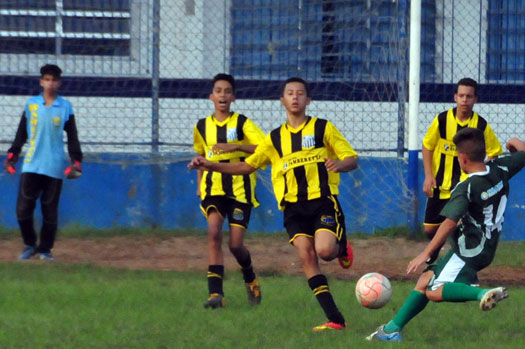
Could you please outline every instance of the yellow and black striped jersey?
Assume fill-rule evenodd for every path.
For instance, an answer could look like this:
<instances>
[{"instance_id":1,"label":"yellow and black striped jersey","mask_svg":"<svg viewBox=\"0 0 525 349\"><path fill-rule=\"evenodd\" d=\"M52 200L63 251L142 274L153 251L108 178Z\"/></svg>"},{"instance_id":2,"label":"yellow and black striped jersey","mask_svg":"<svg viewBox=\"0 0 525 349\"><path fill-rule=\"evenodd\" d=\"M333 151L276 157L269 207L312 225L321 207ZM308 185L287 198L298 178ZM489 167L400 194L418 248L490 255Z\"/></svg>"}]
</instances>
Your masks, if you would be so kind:
<instances>
[{"instance_id":1,"label":"yellow and black striped jersey","mask_svg":"<svg viewBox=\"0 0 525 349\"><path fill-rule=\"evenodd\" d=\"M264 138L264 134L259 127L244 115L236 113L232 113L227 119L221 122L215 119L214 115L211 115L198 121L194 129L194 148L197 153L206 157L207 160L215 162L237 162L244 161L248 154L241 151L228 152L219 154L212 152L213 146L218 143L225 143L245 145L258 145ZM252 203L256 208L259 204L255 196L256 175L255 172L249 175L233 175L210 171L204 171L202 177L200 187L201 199L210 196L227 196L244 203Z\"/></svg>"},{"instance_id":2,"label":"yellow and black striped jersey","mask_svg":"<svg viewBox=\"0 0 525 349\"><path fill-rule=\"evenodd\" d=\"M494 157L503 153L503 150L496 136L487 121L475 112L469 119L463 122L457 119L456 114L456 107L447 111L442 112L435 117L423 140L423 146L428 150L433 151L432 168L438 188L433 190L439 190L439 199L446 199L450 198L450 193L459 181L467 178L467 176L461 169L459 165L458 156L455 145L452 140L458 131L466 127L477 128L484 132L487 156Z\"/></svg>"},{"instance_id":3,"label":"yellow and black striped jersey","mask_svg":"<svg viewBox=\"0 0 525 349\"><path fill-rule=\"evenodd\" d=\"M255 168L263 167L271 163L272 167L272 182L276 198L279 204L279 209L283 210L286 204L301 201L306 201L338 194L339 174L327 170L324 163L325 158L342 160L348 157L357 157L357 154L348 142L331 122L313 117L308 117L304 124L295 130L286 123L271 132L257 148L255 152L246 159L246 163Z\"/></svg>"}]
</instances>

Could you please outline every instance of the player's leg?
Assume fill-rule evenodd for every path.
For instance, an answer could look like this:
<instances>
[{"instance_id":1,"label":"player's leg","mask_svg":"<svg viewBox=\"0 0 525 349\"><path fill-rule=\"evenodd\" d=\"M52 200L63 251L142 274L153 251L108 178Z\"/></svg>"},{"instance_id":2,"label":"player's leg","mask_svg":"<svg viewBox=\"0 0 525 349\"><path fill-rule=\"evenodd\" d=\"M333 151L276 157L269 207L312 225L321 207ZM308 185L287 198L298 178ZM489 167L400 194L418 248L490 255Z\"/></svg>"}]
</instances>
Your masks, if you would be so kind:
<instances>
[{"instance_id":1,"label":"player's leg","mask_svg":"<svg viewBox=\"0 0 525 349\"><path fill-rule=\"evenodd\" d=\"M307 236L302 235L296 237L293 241L293 245L296 249L300 258L306 278L311 289L324 312L328 320L328 322L318 326L314 327L314 331L333 330L340 330L346 328L346 323L344 318L339 311L331 294L326 276L322 274L319 266L313 239Z\"/></svg>"},{"instance_id":2,"label":"player's leg","mask_svg":"<svg viewBox=\"0 0 525 349\"><path fill-rule=\"evenodd\" d=\"M426 237L430 240L434 237L440 225L445 219L445 217L441 216L440 213L448 201L447 199L441 199L432 197L427 199L425 210L424 227L424 232ZM428 265L433 263L437 260L440 251L443 246L442 244L439 248L437 248L426 262Z\"/></svg>"},{"instance_id":3,"label":"player's leg","mask_svg":"<svg viewBox=\"0 0 525 349\"><path fill-rule=\"evenodd\" d=\"M436 276L429 284L427 292L427 297L431 300L437 302L445 301L454 302L479 301L481 310L489 310L495 307L498 302L508 297L508 293L505 287L501 287L490 289L484 289L474 286L478 284L477 270L468 265L452 251L449 251L435 267Z\"/></svg>"},{"instance_id":4,"label":"player's leg","mask_svg":"<svg viewBox=\"0 0 525 349\"><path fill-rule=\"evenodd\" d=\"M209 307L213 309L224 306L224 293L223 289L224 267L224 259L222 251L222 226L224 221L225 213L223 210L223 205L219 197L209 197L201 202L201 210L206 217L208 225L208 266L207 279L209 296L204 305L207 309Z\"/></svg>"},{"instance_id":5,"label":"player's leg","mask_svg":"<svg viewBox=\"0 0 525 349\"><path fill-rule=\"evenodd\" d=\"M255 305L260 304L262 297L260 285L253 268L251 254L244 244L244 236L249 222L252 205L238 202L234 200L231 200L230 210L228 212L228 218L230 226L229 248L231 252L236 259L241 268L248 296L248 301L250 305Z\"/></svg>"},{"instance_id":6,"label":"player's leg","mask_svg":"<svg viewBox=\"0 0 525 349\"><path fill-rule=\"evenodd\" d=\"M332 197L316 200L314 227L315 231L315 248L318 256L324 260L329 261L337 257L341 266L346 269L350 267L353 261L353 252L349 242L346 237L345 218L339 203L336 197Z\"/></svg>"},{"instance_id":7,"label":"player's leg","mask_svg":"<svg viewBox=\"0 0 525 349\"><path fill-rule=\"evenodd\" d=\"M19 256L19 259L23 260L31 258L36 252L37 237L34 227L34 210L36 206L36 201L40 195L40 175L29 173L22 173L19 185L16 208L16 214L24 244L24 248Z\"/></svg>"},{"instance_id":8,"label":"player's leg","mask_svg":"<svg viewBox=\"0 0 525 349\"><path fill-rule=\"evenodd\" d=\"M45 176L43 179L44 184L41 199L41 207L43 220L40 237L40 243L36 251L40 254L40 258L46 260L53 260L53 257L51 253L55 240L58 222L58 206L63 180Z\"/></svg>"},{"instance_id":9,"label":"player's leg","mask_svg":"<svg viewBox=\"0 0 525 349\"><path fill-rule=\"evenodd\" d=\"M290 238L290 242L295 248L301 261L304 273L308 281L310 287L328 319L327 323L314 327L314 331L335 330L341 330L346 328L346 323L344 318L339 311L331 294L326 276L321 273L315 248L314 235L314 221L316 205L310 202L288 205L284 213L284 223L288 234Z\"/></svg>"},{"instance_id":10,"label":"player's leg","mask_svg":"<svg viewBox=\"0 0 525 349\"><path fill-rule=\"evenodd\" d=\"M402 341L401 331L407 323L422 311L427 305L429 300L426 295L426 287L435 274L432 270L428 270L421 275L417 282L415 287L411 292L398 312L392 320L385 325L381 325L377 330L367 337L368 340L395 341Z\"/></svg>"}]
</instances>

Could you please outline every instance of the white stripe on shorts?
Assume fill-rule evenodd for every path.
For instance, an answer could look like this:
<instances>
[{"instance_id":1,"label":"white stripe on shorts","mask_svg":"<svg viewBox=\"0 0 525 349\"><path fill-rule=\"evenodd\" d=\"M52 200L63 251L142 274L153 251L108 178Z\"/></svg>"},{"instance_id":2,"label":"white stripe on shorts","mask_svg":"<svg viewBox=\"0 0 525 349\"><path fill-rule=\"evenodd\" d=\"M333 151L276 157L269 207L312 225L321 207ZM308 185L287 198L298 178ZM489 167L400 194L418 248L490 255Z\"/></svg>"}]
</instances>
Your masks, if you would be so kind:
<instances>
[{"instance_id":1,"label":"white stripe on shorts","mask_svg":"<svg viewBox=\"0 0 525 349\"><path fill-rule=\"evenodd\" d=\"M465 266L465 262L454 253L453 253L438 277L430 281L429 287L430 285L431 290L435 290L446 283L454 282L464 266Z\"/></svg>"}]
</instances>

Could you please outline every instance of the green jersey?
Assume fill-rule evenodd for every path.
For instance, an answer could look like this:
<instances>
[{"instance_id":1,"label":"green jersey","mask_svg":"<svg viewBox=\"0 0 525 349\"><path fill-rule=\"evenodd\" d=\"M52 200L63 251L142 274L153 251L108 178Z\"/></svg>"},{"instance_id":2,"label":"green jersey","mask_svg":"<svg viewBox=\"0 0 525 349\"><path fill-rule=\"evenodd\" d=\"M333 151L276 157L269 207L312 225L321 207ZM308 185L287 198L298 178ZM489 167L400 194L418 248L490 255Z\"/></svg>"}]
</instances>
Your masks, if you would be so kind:
<instances>
[{"instance_id":1,"label":"green jersey","mask_svg":"<svg viewBox=\"0 0 525 349\"><path fill-rule=\"evenodd\" d=\"M471 173L468 178L458 184L452 191L450 200L441 212L442 216L449 218L456 222L460 222L451 236L452 250L466 263L477 270L481 270L490 264L494 257L502 227L509 191L509 179L521 170L525 165L525 150L513 154L500 157L486 164L487 170L483 172Z\"/></svg>"}]
</instances>

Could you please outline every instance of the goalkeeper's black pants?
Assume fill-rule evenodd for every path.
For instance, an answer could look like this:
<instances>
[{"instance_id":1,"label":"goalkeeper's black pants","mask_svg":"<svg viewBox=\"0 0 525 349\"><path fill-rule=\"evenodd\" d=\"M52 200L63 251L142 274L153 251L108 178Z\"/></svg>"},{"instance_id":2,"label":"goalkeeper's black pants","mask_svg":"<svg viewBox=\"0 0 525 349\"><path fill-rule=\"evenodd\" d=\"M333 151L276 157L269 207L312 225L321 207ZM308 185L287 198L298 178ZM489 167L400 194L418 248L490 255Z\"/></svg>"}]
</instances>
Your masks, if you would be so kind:
<instances>
[{"instance_id":1,"label":"goalkeeper's black pants","mask_svg":"<svg viewBox=\"0 0 525 349\"><path fill-rule=\"evenodd\" d=\"M36 247L36 252L41 253L46 253L50 251L54 244L57 229L58 217L58 206L63 180L39 174L23 172L21 176L18 193L16 210L17 218L25 245ZM37 238L34 227L34 212L38 198L40 200L42 215L42 226L40 236L40 242L37 247Z\"/></svg>"}]
</instances>

